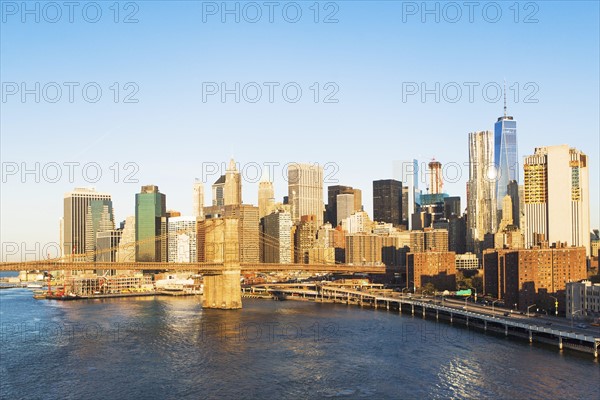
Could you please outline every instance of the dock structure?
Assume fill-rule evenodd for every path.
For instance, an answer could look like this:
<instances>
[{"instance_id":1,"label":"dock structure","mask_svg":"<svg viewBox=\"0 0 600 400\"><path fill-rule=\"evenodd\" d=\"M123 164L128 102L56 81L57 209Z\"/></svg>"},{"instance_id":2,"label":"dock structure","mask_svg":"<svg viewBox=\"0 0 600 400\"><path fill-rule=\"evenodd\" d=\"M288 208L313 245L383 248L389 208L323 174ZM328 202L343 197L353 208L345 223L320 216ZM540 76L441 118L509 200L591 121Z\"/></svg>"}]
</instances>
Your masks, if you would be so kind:
<instances>
[{"instance_id":1,"label":"dock structure","mask_svg":"<svg viewBox=\"0 0 600 400\"><path fill-rule=\"evenodd\" d=\"M387 292L379 290L362 290L335 285L330 283L308 282L297 284L264 284L242 289L242 297L255 298L271 298L279 300L291 299L320 302L341 303L351 305L364 306L418 316L452 324L463 324L468 327L482 331L499 334L509 337L524 339L531 343L535 342L556 345L560 350L569 349L592 354L595 358L599 358L600 346L600 330L596 334L587 329L570 328L566 325L556 326L532 317L516 314L507 317L503 314L506 310L501 309L483 311L478 307L471 306L472 310L441 298L414 298L400 295L396 297Z\"/></svg>"}]
</instances>

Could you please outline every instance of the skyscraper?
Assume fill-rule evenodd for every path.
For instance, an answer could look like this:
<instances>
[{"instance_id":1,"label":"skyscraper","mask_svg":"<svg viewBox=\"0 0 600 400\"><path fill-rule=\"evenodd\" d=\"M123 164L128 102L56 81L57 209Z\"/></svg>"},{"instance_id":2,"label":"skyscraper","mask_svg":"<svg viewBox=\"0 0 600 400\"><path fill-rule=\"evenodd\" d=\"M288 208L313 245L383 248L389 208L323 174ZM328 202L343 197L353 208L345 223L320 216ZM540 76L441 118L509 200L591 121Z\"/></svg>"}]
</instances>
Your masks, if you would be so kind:
<instances>
[{"instance_id":1,"label":"skyscraper","mask_svg":"<svg viewBox=\"0 0 600 400\"><path fill-rule=\"evenodd\" d=\"M121 223L122 232L120 240L118 249L116 254L116 258L117 262L134 262L136 249L135 243L136 237L135 230L135 216L128 216L125 221Z\"/></svg>"},{"instance_id":2,"label":"skyscraper","mask_svg":"<svg viewBox=\"0 0 600 400\"><path fill-rule=\"evenodd\" d=\"M178 263L197 262L197 244L196 240L197 234L197 217L176 216L168 219L168 262Z\"/></svg>"},{"instance_id":3,"label":"skyscraper","mask_svg":"<svg viewBox=\"0 0 600 400\"><path fill-rule=\"evenodd\" d=\"M224 192L223 191L224 204L225 206L230 205L238 205L242 204L242 191L241 176L237 169L234 159L231 159L225 175Z\"/></svg>"},{"instance_id":4,"label":"skyscraper","mask_svg":"<svg viewBox=\"0 0 600 400\"><path fill-rule=\"evenodd\" d=\"M349 186L336 185L334 186L329 186L328 189L326 212L326 222L332 223L332 227L337 226L339 220L337 216L338 214L337 210L338 206L337 200L337 196L341 194L348 194L353 195L354 201L352 211L362 211L362 192L360 189L356 189Z\"/></svg>"},{"instance_id":5,"label":"skyscraper","mask_svg":"<svg viewBox=\"0 0 600 400\"><path fill-rule=\"evenodd\" d=\"M326 223L327 222L331 223L333 227L337 226L337 195L344 193L353 188L349 186L337 185L333 186L328 186L327 191L326 219Z\"/></svg>"},{"instance_id":6,"label":"skyscraper","mask_svg":"<svg viewBox=\"0 0 600 400\"><path fill-rule=\"evenodd\" d=\"M374 221L391 223L396 227L400 225L402 221L402 182L392 179L388 179L386 180L381 180L373 181L373 217Z\"/></svg>"},{"instance_id":7,"label":"skyscraper","mask_svg":"<svg viewBox=\"0 0 600 400\"><path fill-rule=\"evenodd\" d=\"M407 230L411 224L408 222L411 217L412 216L408 214L409 210L409 199L410 195L409 190L412 190L407 186L403 186L402 189L402 213L401 217L402 223L406 228Z\"/></svg>"},{"instance_id":8,"label":"skyscraper","mask_svg":"<svg viewBox=\"0 0 600 400\"><path fill-rule=\"evenodd\" d=\"M316 227L320 227L323 223L324 206L323 199L323 168L318 165L292 163L288 169L288 197L292 212L292 219L294 223L298 223L303 215L314 215Z\"/></svg>"},{"instance_id":9,"label":"skyscraper","mask_svg":"<svg viewBox=\"0 0 600 400\"><path fill-rule=\"evenodd\" d=\"M196 180L193 186L193 216L200 218L204 218L204 187L202 181Z\"/></svg>"},{"instance_id":10,"label":"skyscraper","mask_svg":"<svg viewBox=\"0 0 600 400\"><path fill-rule=\"evenodd\" d=\"M95 261L102 262L117 262L117 252L122 234L123 231L120 229L113 229L111 230L97 232L96 241L96 247L97 253L95 257Z\"/></svg>"},{"instance_id":11,"label":"skyscraper","mask_svg":"<svg viewBox=\"0 0 600 400\"><path fill-rule=\"evenodd\" d=\"M518 184L519 178L518 152L517 139L516 122L512 116L507 116L506 100L505 96L504 115L498 119L494 126L494 164L496 168L497 179L496 182L496 209L500 211L497 218L501 218L502 202L504 197L508 192L508 186L509 182L514 181Z\"/></svg>"},{"instance_id":12,"label":"skyscraper","mask_svg":"<svg viewBox=\"0 0 600 400\"><path fill-rule=\"evenodd\" d=\"M114 219L113 214L112 201L108 199L101 200L91 200L88 205L86 216L86 238L85 243L86 261L94 261L98 259L95 254L97 250L97 233L109 231L114 229Z\"/></svg>"},{"instance_id":13,"label":"skyscraper","mask_svg":"<svg viewBox=\"0 0 600 400\"><path fill-rule=\"evenodd\" d=\"M344 218L348 218L354 211L354 194L338 194L336 197L336 202L337 216L336 221L338 226Z\"/></svg>"},{"instance_id":14,"label":"skyscraper","mask_svg":"<svg viewBox=\"0 0 600 400\"><path fill-rule=\"evenodd\" d=\"M465 216L451 216L448 221L448 250L454 252L458 254L464 254L466 251L466 220Z\"/></svg>"},{"instance_id":15,"label":"skyscraper","mask_svg":"<svg viewBox=\"0 0 600 400\"><path fill-rule=\"evenodd\" d=\"M403 198L402 202L403 206L402 211L402 220L408 229L414 229L412 225L412 215L419 212L420 197L419 186L419 165L417 159L410 160L396 161L394 163L394 178L402 182L406 189L403 189Z\"/></svg>"},{"instance_id":16,"label":"skyscraper","mask_svg":"<svg viewBox=\"0 0 600 400\"><path fill-rule=\"evenodd\" d=\"M72 192L65 193L64 200L63 235L63 244L62 246L65 256L80 254L85 253L88 241L87 234L89 231L87 228L87 219L88 207L92 201L96 200L105 201L111 201L110 194L96 192L95 188L77 188ZM91 240L96 240L94 236Z\"/></svg>"},{"instance_id":17,"label":"skyscraper","mask_svg":"<svg viewBox=\"0 0 600 400\"><path fill-rule=\"evenodd\" d=\"M140 193L136 194L135 217L136 251L136 261L141 262L159 262L164 258L166 260L166 253L163 258L162 251L166 248L166 233L162 225L166 225L166 196L159 192L158 186L150 185L142 186Z\"/></svg>"},{"instance_id":18,"label":"skyscraper","mask_svg":"<svg viewBox=\"0 0 600 400\"><path fill-rule=\"evenodd\" d=\"M223 207L225 202L224 197L224 191L226 175L222 175L212 184L212 207Z\"/></svg>"},{"instance_id":19,"label":"skyscraper","mask_svg":"<svg viewBox=\"0 0 600 400\"><path fill-rule=\"evenodd\" d=\"M264 173L259 183L258 193L258 197L259 219L262 218L271 213L275 200L274 190L273 183L269 179L269 177Z\"/></svg>"},{"instance_id":20,"label":"skyscraper","mask_svg":"<svg viewBox=\"0 0 600 400\"><path fill-rule=\"evenodd\" d=\"M276 211L264 217L262 241L263 251L263 262L268 263L291 263L292 259L292 239L291 235L292 227L291 214L286 211Z\"/></svg>"},{"instance_id":21,"label":"skyscraper","mask_svg":"<svg viewBox=\"0 0 600 400\"><path fill-rule=\"evenodd\" d=\"M444 203L444 218L449 219L453 216L459 217L462 215L461 206L461 200L460 196L450 196L452 197L447 197L443 199Z\"/></svg>"},{"instance_id":22,"label":"skyscraper","mask_svg":"<svg viewBox=\"0 0 600 400\"><path fill-rule=\"evenodd\" d=\"M294 263L302 263L306 264L309 263L309 253L311 248L315 247L316 241L316 236L318 228L316 222L316 217L313 215L303 215L296 227L294 234Z\"/></svg>"},{"instance_id":23,"label":"skyscraper","mask_svg":"<svg viewBox=\"0 0 600 400\"><path fill-rule=\"evenodd\" d=\"M526 247L536 245L536 237L543 235L548 243L565 242L570 246L582 246L586 248L586 254L590 256L589 172L587 155L576 149L565 145L536 148L535 153L525 158L524 171L525 180L524 195L526 227Z\"/></svg>"},{"instance_id":24,"label":"skyscraper","mask_svg":"<svg viewBox=\"0 0 600 400\"><path fill-rule=\"evenodd\" d=\"M497 204L495 199L494 152L494 134L490 131L480 131L469 134L469 180L467 184L467 203L468 207L467 224L467 250L480 256L482 250L481 246L487 233L495 233L497 224L496 214Z\"/></svg>"},{"instance_id":25,"label":"skyscraper","mask_svg":"<svg viewBox=\"0 0 600 400\"><path fill-rule=\"evenodd\" d=\"M508 183L507 192L511 199L512 207L512 215L513 225L520 228L521 220L521 216L522 210L521 204L522 200L519 191L519 187L518 182L513 180Z\"/></svg>"},{"instance_id":26,"label":"skyscraper","mask_svg":"<svg viewBox=\"0 0 600 400\"><path fill-rule=\"evenodd\" d=\"M504 231L509 226L514 226L513 213L513 206L511 197L509 195L505 195L503 199L502 213L502 217L499 224L498 231Z\"/></svg>"}]
</instances>

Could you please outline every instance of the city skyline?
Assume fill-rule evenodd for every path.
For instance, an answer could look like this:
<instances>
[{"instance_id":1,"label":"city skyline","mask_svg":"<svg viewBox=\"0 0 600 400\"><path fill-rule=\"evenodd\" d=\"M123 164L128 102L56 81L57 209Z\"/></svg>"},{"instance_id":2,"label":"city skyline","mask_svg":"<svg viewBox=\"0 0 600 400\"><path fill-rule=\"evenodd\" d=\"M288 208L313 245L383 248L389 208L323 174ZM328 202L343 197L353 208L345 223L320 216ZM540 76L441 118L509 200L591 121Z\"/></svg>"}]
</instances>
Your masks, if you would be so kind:
<instances>
[{"instance_id":1,"label":"city skyline","mask_svg":"<svg viewBox=\"0 0 600 400\"><path fill-rule=\"evenodd\" d=\"M221 175L221 180L223 180L234 168L237 176L235 184L239 190L241 186L241 193L254 193L257 197L254 202L243 202L240 204L258 206L259 204L259 194L261 185L268 181L272 187L273 185L275 193L286 189L279 188L279 190L274 186L272 181L265 180L268 175L267 171L270 169L272 170L277 168L277 166L267 162L264 166L264 170L258 181L245 182L243 174L238 171L240 163L231 157L228 161L223 161L222 164L227 165L225 169L225 174ZM193 183L192 190L193 194L189 213L185 211L187 207L181 207L179 205L173 205L171 201L167 200L166 205L168 211L173 210L183 216L193 216L198 211L194 209L201 202L198 196L201 195L205 205L210 203L215 199L209 198L207 200L207 196L214 196L214 194L206 193L205 185L199 185L201 183L197 178ZM427 192L432 173L426 169L429 162L417 160L419 170L418 177L418 183L422 194L429 193ZM373 206L373 193L366 190L359 188L355 188L362 191L366 194L365 203L370 205L370 209L365 206L364 209L367 213L369 217L375 220ZM114 219L115 225L126 220L125 219L131 216L135 216L135 207L133 207L133 212L130 214L115 214ZM324 177L322 190L323 196L323 209L326 214L325 206L327 206L327 188L330 186L337 186L337 182L333 185L327 185ZM494 142L494 131L487 131L490 150L493 154L495 145ZM72 188L73 193L79 190L85 191L93 189L97 190L96 186L76 186ZM57 241L53 240L44 241L41 243L50 244L55 243L59 245L63 242L59 237ZM127 209L121 204L116 204L116 207L113 207L111 202L111 216L115 209ZM462 212L468 211L468 205L467 198L464 198ZM303 165L303 163L291 162L284 164L288 167L299 165ZM274 203L282 202L285 196L279 197L275 196ZM590 198L590 215L593 215L592 202ZM495 196L497 189L495 185L491 193ZM596 228L590 220L590 231ZM497 201L495 198L490 200L490 206ZM104 193L94 192L106 196L110 196L112 194ZM403 163L410 163L412 168L413 161L403 161ZM165 193L170 200L172 197L170 193ZM284 179L285 187L289 190L286 180ZM522 165L519 172L521 175L524 167ZM557 145L549 147L556 147L565 146L565 145ZM147 183L146 186L150 185L151 186L156 183ZM62 224L62 217L59 217L60 224ZM376 180L375 178L371 183L371 187ZM27 252L27 245L24 246L25 252ZM525 160L528 156L523 156L522 159ZM537 148L544 148L548 146L535 147ZM394 168L398 167L397 160ZM256 163L251 166L260 165L259 163ZM185 196L172 196L178 198ZM145 185L139 184L138 188ZM307 164L310 165L318 165L318 163L313 164ZM469 168L468 162L465 168ZM590 184L590 192L593 190ZM240 194L236 194L239 200ZM490 221L493 225L496 222ZM204 190L200 189L200 186L202 186ZM451 195L456 195L453 193L448 193ZM406 185L403 181L402 186ZM483 237L483 233L479 236ZM566 145L567 148L571 146ZM490 156L487 158L494 158ZM189 184L188 186L188 193L189 191Z\"/></svg>"},{"instance_id":2,"label":"city skyline","mask_svg":"<svg viewBox=\"0 0 600 400\"><path fill-rule=\"evenodd\" d=\"M484 237L489 233L506 234L514 220L513 212L523 212L528 221L520 229L525 236L527 248L537 244L539 240L536 235L543 234L549 243L563 241L574 245L586 247L588 255L590 251L587 232L592 230L589 224L589 185L588 156L579 150L565 145L535 148L535 154L525 157L525 184L519 189L515 180L503 199L500 213L508 208L509 213L496 221L495 208L497 186L493 177L494 171L489 168L495 155L494 131L470 132L471 172L471 186L469 190L472 194L465 211L469 225L465 238L468 251L476 253L480 258ZM156 214L156 220L151 223L156 236L170 235L171 226L170 222L203 220L205 212L210 219L212 213L244 219L244 210L256 209L257 213L256 221L247 220L248 227L257 225L261 218L273 213L280 213L283 206L273 198L273 187L266 174L262 175L257 187L259 195L258 206L240 202L242 183L234 158L228 161L227 174L234 178L222 175L213 186L213 205L198 210L198 206L205 202L203 185L196 180L192 187L193 214L184 215L174 207L167 207L165 194L161 193L156 185L143 185L140 193L136 193L136 214L132 217L138 220L138 210L142 196L153 196L150 204L151 214ZM292 204L286 205L292 213L302 216L310 215L309 209L321 209L323 221L316 220L315 230L327 222L336 225L342 222L338 217L343 213L345 218L349 217L370 220L382 223L395 221L381 212L377 218L376 204L381 201L383 187L373 191L374 207L370 215L361 208L361 189L338 185L323 187L322 171L309 164L299 164L287 172L294 182L288 185L288 193L293 193L304 185L310 194L305 200L305 211L294 211ZM68 256L71 242L65 238L65 221L70 217L69 198L79 196L90 203L83 204L80 223L86 252L94 252L96 232L104 232L116 229L111 194L98 192L92 188L77 188L65 194L64 217L60 219L60 244L63 255ZM558 199L560 180L571 178L573 200L577 200L578 205L574 206L578 216L569 224L562 218L557 218L569 202L562 192L563 204L557 207L554 199ZM168 250L162 242L148 243L144 240L154 235L142 234L142 230L135 229L137 240L141 240L140 248L144 246L156 247L156 255L149 258L158 261L176 259L175 250L170 242ZM444 218L446 233L452 230L447 224L451 218L447 215L461 216L460 197L449 197L444 193L442 215L415 229L421 230L439 218ZM385 207L397 208L395 226L399 226L408 194L401 191L403 183L393 180L373 180L373 187L395 183L397 187L395 205L389 204ZM441 163L435 161L428 164L429 170L421 174L429 177L430 181L443 186L443 181L440 177ZM226 191L215 192L215 184L223 188L230 187L228 196L234 203L215 206L223 198ZM339 209L336 216L331 216L328 208L338 202L344 197L344 211ZM328 202L314 203L313 196L320 191ZM366 232L345 226L341 227L348 234ZM570 165L565 156L547 155L560 153L571 153ZM558 235L555 227L560 221L562 230ZM404 229L412 230L408 225L408 221L403 221ZM512 198L522 203L513 207ZM304 178L296 179L302 171L306 172ZM421 193L421 200L432 195ZM539 213L548 208L548 216ZM122 220L120 230L122 232L126 221ZM422 200L419 209L425 210ZM566 232L571 225L571 236ZM546 201L554 207L547 208ZM154 196L160 196L160 201L155 200ZM95 199L107 199L103 203ZM356 203L354 193L359 197ZM315 186L316 178L320 183ZM511 190L519 193L510 194ZM383 197L390 197L390 192ZM268 187L265 193L265 183ZM244 235L240 232L242 240Z\"/></svg>"},{"instance_id":3,"label":"city skyline","mask_svg":"<svg viewBox=\"0 0 600 400\"><path fill-rule=\"evenodd\" d=\"M385 2L376 6L361 2L339 2L338 23L312 23L312 10L305 9L298 25L283 21L251 23L222 22L218 14L203 21L201 3L179 4L144 2L136 16L140 23L118 24L109 21L113 11L104 8L101 22L23 23L17 14L2 24L0 68L4 82L26 82L31 89L35 82L78 82L77 98L70 104L64 85L62 101L36 103L32 94L22 104L20 95L8 96L2 107L0 155L5 165L19 169L2 183L0 236L4 242L56 242L56 227L61 205L49 203L44 212L10 213L16 209L37 210L34 198L41 191L53 199L78 186L92 186L112 194L117 221L134 212L129 197L140 185L153 182L170 195L170 204L187 214L192 212L189 186L196 177L202 179L202 162L223 165L222 174L232 156L243 165L268 162L306 161L332 165L323 175L364 191L364 209L372 210L370 187L373 179L395 179L394 160L416 159L427 164L434 157L445 165L456 163L462 166L462 178L444 185L446 192L466 198L468 132L493 129L493 124L503 113L503 97L493 92L506 82L508 111L518 122L519 162L536 147L564 144L580 149L590 157L591 227L599 226L599 119L598 78L599 63L598 4L594 2L568 3L568 14L557 1L540 4L536 23L523 23L524 9L517 24L507 2L502 4L502 20L492 24L478 16L472 24L466 18L469 10L463 10L463 19L456 24L429 16L424 24L418 14L403 19L402 2ZM217 94L202 101L202 82L233 83L259 82L264 97L259 103L235 102L230 95L223 104ZM270 104L263 82L298 82L304 94L298 104L284 101L280 90ZM53 161L61 166L62 177L55 183L22 174L23 167L32 170L36 161L47 167L47 176L54 177ZM98 82L104 95L97 104L82 100L80 90L86 82ZM82 180L82 166L94 162L101 166L102 177L95 183ZM279 201L287 190L280 167L274 177L275 196ZM256 205L257 192L245 180L242 199ZM338 84L337 103L323 103L324 97L335 90L324 86L328 81ZM136 103L123 103L124 96L136 91L125 83L137 84ZM403 83L417 85L418 94L403 96ZM64 163L78 162L72 183ZM452 81L459 85L463 97L454 102ZM121 98L114 104L112 85L118 81ZM312 85L319 82L320 100L314 103ZM475 82L472 102L465 82ZM489 98L483 98L482 87L491 82ZM218 175L204 181L206 193ZM46 42L71 44L49 49ZM438 93L422 96L422 89L434 90ZM264 63L272 58L276 47L277 62ZM499 49L506 49L508 57L499 57ZM324 36L329 41L317 46ZM93 166L87 172L94 178Z\"/></svg>"}]
</instances>

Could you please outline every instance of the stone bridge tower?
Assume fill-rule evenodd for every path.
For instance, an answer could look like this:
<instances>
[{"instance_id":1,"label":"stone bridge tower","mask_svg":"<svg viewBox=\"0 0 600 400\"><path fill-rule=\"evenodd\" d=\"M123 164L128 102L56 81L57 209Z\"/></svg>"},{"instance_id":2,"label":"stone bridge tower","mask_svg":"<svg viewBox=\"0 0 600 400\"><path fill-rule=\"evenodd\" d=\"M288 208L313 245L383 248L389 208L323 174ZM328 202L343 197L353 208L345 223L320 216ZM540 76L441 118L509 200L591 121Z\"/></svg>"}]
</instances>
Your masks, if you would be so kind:
<instances>
[{"instance_id":1,"label":"stone bridge tower","mask_svg":"<svg viewBox=\"0 0 600 400\"><path fill-rule=\"evenodd\" d=\"M200 229L204 231L205 238L204 243L204 262L223 264L223 269L205 274L204 279L204 286L202 308L229 309L238 309L242 307L240 278L241 278L239 255L238 218L214 218L204 220Z\"/></svg>"}]
</instances>

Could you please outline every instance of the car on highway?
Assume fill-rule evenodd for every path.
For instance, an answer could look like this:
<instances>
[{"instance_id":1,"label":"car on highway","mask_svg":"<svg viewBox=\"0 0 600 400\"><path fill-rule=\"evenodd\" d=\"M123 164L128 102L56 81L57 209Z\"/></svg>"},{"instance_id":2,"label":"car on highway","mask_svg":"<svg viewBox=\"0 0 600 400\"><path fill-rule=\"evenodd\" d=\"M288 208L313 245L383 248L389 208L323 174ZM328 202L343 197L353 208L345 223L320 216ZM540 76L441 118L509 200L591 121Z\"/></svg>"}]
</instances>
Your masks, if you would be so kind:
<instances>
[{"instance_id":1,"label":"car on highway","mask_svg":"<svg viewBox=\"0 0 600 400\"><path fill-rule=\"evenodd\" d=\"M586 324L578 324L577 327L580 328L584 329L588 327Z\"/></svg>"},{"instance_id":2,"label":"car on highway","mask_svg":"<svg viewBox=\"0 0 600 400\"><path fill-rule=\"evenodd\" d=\"M510 315L510 313L508 312L504 312L504 314L502 314L506 317L509 317Z\"/></svg>"}]
</instances>

